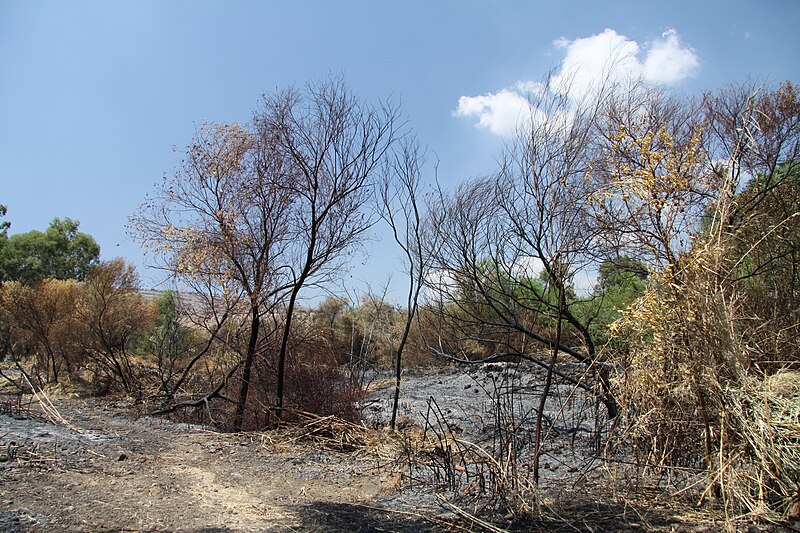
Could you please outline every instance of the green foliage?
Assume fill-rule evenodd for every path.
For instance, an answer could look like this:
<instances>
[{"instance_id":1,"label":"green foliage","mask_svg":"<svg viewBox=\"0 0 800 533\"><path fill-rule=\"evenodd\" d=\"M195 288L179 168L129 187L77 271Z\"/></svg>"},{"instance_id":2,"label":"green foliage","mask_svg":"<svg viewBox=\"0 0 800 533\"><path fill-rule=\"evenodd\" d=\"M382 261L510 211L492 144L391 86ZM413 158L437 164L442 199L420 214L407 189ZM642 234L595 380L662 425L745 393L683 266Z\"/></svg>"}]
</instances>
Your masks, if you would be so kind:
<instances>
[{"instance_id":1,"label":"green foliage","mask_svg":"<svg viewBox=\"0 0 800 533\"><path fill-rule=\"evenodd\" d=\"M155 300L155 304L159 317L159 327L172 330L179 327L178 319L179 314L177 296L175 292L171 290L166 290Z\"/></svg>"},{"instance_id":2,"label":"green foliage","mask_svg":"<svg viewBox=\"0 0 800 533\"><path fill-rule=\"evenodd\" d=\"M535 275L514 275L510 269L489 258L478 259L470 272L457 273L453 276L457 287L454 295L455 311L462 319L468 319L486 324L498 324L504 322L503 314L510 310L525 314L530 313L537 314L546 312L544 306L557 302L557 291L552 290L545 272Z\"/></svg>"},{"instance_id":3,"label":"green foliage","mask_svg":"<svg viewBox=\"0 0 800 533\"><path fill-rule=\"evenodd\" d=\"M183 360L191 348L191 331L181 323L181 315L178 296L173 290L166 290L154 302L157 315L154 325L143 347L146 352L154 357L163 385L167 389L174 376L183 369Z\"/></svg>"},{"instance_id":4,"label":"green foliage","mask_svg":"<svg viewBox=\"0 0 800 533\"><path fill-rule=\"evenodd\" d=\"M323 300L312 313L312 327L340 364L346 364L353 369L362 369L376 365L383 366L390 364L394 345L402 327L402 316L396 308L381 297L373 294L365 294L361 299L360 305L353 305L342 297L330 296Z\"/></svg>"},{"instance_id":5,"label":"green foliage","mask_svg":"<svg viewBox=\"0 0 800 533\"><path fill-rule=\"evenodd\" d=\"M773 175L761 175L750 183L735 199L738 205L751 207L745 217L740 212L731 233L730 255L735 259L731 274L740 294L742 308L750 317L761 317L764 322L761 331L765 337L762 346L772 346L768 354L762 354L762 363L769 359L776 363L797 357L796 325L800 319L800 273L797 268L800 261L800 165L791 161L778 167Z\"/></svg>"},{"instance_id":6,"label":"green foliage","mask_svg":"<svg viewBox=\"0 0 800 533\"><path fill-rule=\"evenodd\" d=\"M79 222L68 218L63 219L55 218L44 232L34 230L26 233L10 235L0 249L0 281L17 281L28 283L43 279L68 279L83 280L98 262L100 249L94 238L87 234L78 231ZM8 227L2 229L3 235Z\"/></svg>"},{"instance_id":7,"label":"green foliage","mask_svg":"<svg viewBox=\"0 0 800 533\"><path fill-rule=\"evenodd\" d=\"M3 316L2 309L0 309L0 361L3 361L11 352L11 335L10 328ZM3 271L2 267L5 247L8 239L7 232L10 226L10 221L0 222L0 287L4 279ZM0 217L4 217L7 213L7 206L0 204Z\"/></svg>"},{"instance_id":8,"label":"green foliage","mask_svg":"<svg viewBox=\"0 0 800 533\"><path fill-rule=\"evenodd\" d=\"M10 227L10 221L4 221L0 223L0 246L2 246L4 241L7 237L7 232ZM5 217L7 214L7 206L0 204L0 217Z\"/></svg>"},{"instance_id":9,"label":"green foliage","mask_svg":"<svg viewBox=\"0 0 800 533\"><path fill-rule=\"evenodd\" d=\"M588 310L589 316L595 317L591 325L592 334L599 344L606 344L610 339L609 326L620 318L620 311L624 310L645 293L648 283L648 270L642 262L622 255L622 257L605 260L601 265L598 272L598 280L593 299L587 306L592 308ZM614 350L623 349L620 339L614 339Z\"/></svg>"},{"instance_id":10,"label":"green foliage","mask_svg":"<svg viewBox=\"0 0 800 533\"><path fill-rule=\"evenodd\" d=\"M601 265L598 272L598 288L602 293L606 294L622 287L637 289L640 296L643 291L648 277L648 271L645 265L640 261L625 256L606 260Z\"/></svg>"}]
</instances>

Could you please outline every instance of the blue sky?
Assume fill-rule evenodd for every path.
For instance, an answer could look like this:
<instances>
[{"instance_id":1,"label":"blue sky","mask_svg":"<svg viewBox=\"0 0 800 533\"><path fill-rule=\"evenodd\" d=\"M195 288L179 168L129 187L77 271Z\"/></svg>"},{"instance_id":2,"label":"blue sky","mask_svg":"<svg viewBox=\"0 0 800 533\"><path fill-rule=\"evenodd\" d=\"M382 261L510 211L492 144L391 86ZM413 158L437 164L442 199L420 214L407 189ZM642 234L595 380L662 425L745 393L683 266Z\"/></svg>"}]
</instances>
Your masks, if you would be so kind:
<instances>
[{"instance_id":1,"label":"blue sky","mask_svg":"<svg viewBox=\"0 0 800 533\"><path fill-rule=\"evenodd\" d=\"M142 251L126 234L127 219L161 178L174 170L181 156L173 150L188 144L196 127L205 120L247 123L262 94L340 73L358 96L370 100L390 97L400 102L410 124L439 159L439 179L447 184L490 172L515 97L563 60L586 63L608 42L632 51L632 69L678 91L694 94L750 77L769 82L800 81L800 1L651 2L647 1L408 1L400 2L362 1L230 2L188 1L74 1L0 0L0 204L7 204L12 233L45 228L53 217L71 217L98 240L105 260L121 255L138 265L145 287L156 286L162 275L146 270ZM359 263L347 276L356 291L364 280L376 287L385 281L399 255L385 242L363 268Z\"/></svg>"}]
</instances>

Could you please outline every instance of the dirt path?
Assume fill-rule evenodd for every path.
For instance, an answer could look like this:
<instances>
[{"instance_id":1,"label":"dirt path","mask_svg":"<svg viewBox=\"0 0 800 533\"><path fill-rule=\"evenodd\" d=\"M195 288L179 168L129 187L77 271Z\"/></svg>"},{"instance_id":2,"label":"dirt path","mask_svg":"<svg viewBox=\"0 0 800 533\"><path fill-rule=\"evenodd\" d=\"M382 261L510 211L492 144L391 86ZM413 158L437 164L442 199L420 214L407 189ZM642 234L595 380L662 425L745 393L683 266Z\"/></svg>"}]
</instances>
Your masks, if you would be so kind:
<instances>
[{"instance_id":1,"label":"dirt path","mask_svg":"<svg viewBox=\"0 0 800 533\"><path fill-rule=\"evenodd\" d=\"M73 428L56 425L39 416L19 417L0 415L0 459L5 459L0 465L0 531L164 531L416 531L428 529L430 525L400 513L391 513L378 509L381 499L390 498L397 481L379 471L376 457L360 457L317 450L298 444L279 451L256 436L223 435L179 424L147 418L133 419L124 408L109 408L73 400L58 403L59 411Z\"/></svg>"}]
</instances>

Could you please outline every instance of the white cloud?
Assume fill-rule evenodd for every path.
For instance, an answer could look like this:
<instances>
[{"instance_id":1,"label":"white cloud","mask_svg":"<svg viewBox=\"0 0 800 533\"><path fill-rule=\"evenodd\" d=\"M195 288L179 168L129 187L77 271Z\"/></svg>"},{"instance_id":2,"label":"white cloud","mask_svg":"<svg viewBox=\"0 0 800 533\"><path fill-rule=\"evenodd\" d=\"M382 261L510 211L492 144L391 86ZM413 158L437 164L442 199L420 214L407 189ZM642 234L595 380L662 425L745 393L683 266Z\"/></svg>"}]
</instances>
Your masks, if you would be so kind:
<instances>
[{"instance_id":1,"label":"white cloud","mask_svg":"<svg viewBox=\"0 0 800 533\"><path fill-rule=\"evenodd\" d=\"M538 277L544 269L544 264L540 258L531 256L522 256L516 261L515 265L512 269L512 271L517 277L532 278Z\"/></svg>"},{"instance_id":2,"label":"white cloud","mask_svg":"<svg viewBox=\"0 0 800 533\"><path fill-rule=\"evenodd\" d=\"M422 296L424 300L429 300L448 295L455 295L459 289L459 285L456 280L452 272L447 270L431 270L426 275Z\"/></svg>"},{"instance_id":3,"label":"white cloud","mask_svg":"<svg viewBox=\"0 0 800 533\"><path fill-rule=\"evenodd\" d=\"M554 46L557 48L561 49L565 48L570 44L570 40L563 36L561 36L553 41Z\"/></svg>"},{"instance_id":4,"label":"white cloud","mask_svg":"<svg viewBox=\"0 0 800 533\"><path fill-rule=\"evenodd\" d=\"M499 90L500 91L479 96L463 96L459 98L458 107L454 112L454 116L465 117L478 117L477 127L487 128L493 133L504 136L513 135L519 126L527 120L531 111L528 98L520 93L528 92L513 88ZM522 87L532 87L526 84Z\"/></svg>"},{"instance_id":5,"label":"white cloud","mask_svg":"<svg viewBox=\"0 0 800 533\"><path fill-rule=\"evenodd\" d=\"M692 48L683 45L676 30L668 29L662 36L643 48L640 44L611 29L606 29L600 34L568 41L562 38L553 43L566 51L561 70L552 79L550 88L562 94L568 91L574 98L579 99L589 94L598 83L609 82L621 82L637 80L658 84L675 84L691 76L699 66L699 58Z\"/></svg>"},{"instance_id":6,"label":"white cloud","mask_svg":"<svg viewBox=\"0 0 800 533\"><path fill-rule=\"evenodd\" d=\"M606 82L615 83L637 80L657 84L675 84L691 76L699 67L700 59L694 50L683 44L676 30L668 28L659 39L643 46L610 28L600 33L589 37L570 40L562 36L554 41L553 45L566 52L560 70L551 79L548 88L540 83L529 81L520 81L510 87L478 96L461 96L453 116L477 118L476 127L485 128L498 135L506 136L511 135L522 125L532 117L528 97L541 97L548 89L558 94L569 94L576 102L597 90L597 84ZM540 118L540 110L532 114L534 119Z\"/></svg>"},{"instance_id":7,"label":"white cloud","mask_svg":"<svg viewBox=\"0 0 800 533\"><path fill-rule=\"evenodd\" d=\"M529 95L535 97L539 97L543 95L547 88L544 84L540 82L529 81L519 81L515 83L513 87L515 91L520 93L524 95Z\"/></svg>"},{"instance_id":8,"label":"white cloud","mask_svg":"<svg viewBox=\"0 0 800 533\"><path fill-rule=\"evenodd\" d=\"M551 90L560 94L570 93L574 99L579 100L591 93L596 84L613 75L614 81L634 77L640 72L641 66L637 58L640 48L637 42L628 39L611 29L606 29L602 33L589 37L566 41L562 39L559 44L566 52L560 71L553 76L550 83Z\"/></svg>"},{"instance_id":9,"label":"white cloud","mask_svg":"<svg viewBox=\"0 0 800 533\"><path fill-rule=\"evenodd\" d=\"M591 269L580 269L574 276L572 281L574 289L579 296L588 297L594 290L598 281L598 271Z\"/></svg>"},{"instance_id":10,"label":"white cloud","mask_svg":"<svg viewBox=\"0 0 800 533\"><path fill-rule=\"evenodd\" d=\"M643 73L646 80L661 84L671 84L676 83L690 76L699 67L699 58L692 49L682 46L679 36L673 28L662 33L662 39L656 40L651 46L647 54L643 67Z\"/></svg>"}]
</instances>

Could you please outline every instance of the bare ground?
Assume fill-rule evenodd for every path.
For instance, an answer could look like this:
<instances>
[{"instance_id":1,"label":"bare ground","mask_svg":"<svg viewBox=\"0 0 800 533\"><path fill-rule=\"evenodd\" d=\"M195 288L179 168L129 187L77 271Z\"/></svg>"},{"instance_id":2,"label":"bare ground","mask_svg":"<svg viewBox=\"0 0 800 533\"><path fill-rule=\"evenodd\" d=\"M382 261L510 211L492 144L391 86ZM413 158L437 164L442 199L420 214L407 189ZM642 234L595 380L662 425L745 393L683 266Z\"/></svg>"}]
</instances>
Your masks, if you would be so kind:
<instances>
[{"instance_id":1,"label":"bare ground","mask_svg":"<svg viewBox=\"0 0 800 533\"><path fill-rule=\"evenodd\" d=\"M435 483L425 484L404 473L397 446L380 444L347 452L333 451L294 437L291 433L221 434L198 427L136 414L131 405L67 397L54 402L63 420L53 420L35 401L18 410L9 400L0 416L0 531L181 531L204 532L249 531L352 531L356 532L488 530L549 531L721 531L713 517L659 502L659 493L641 494L640 500L611 497L599 488L607 482L605 469L593 467L594 462L570 433L548 449L544 462L544 486L557 487L555 499L543 495L539 519L514 520L513 516L482 526L466 518L461 509L443 504L434 497ZM403 405L406 416L417 421L437 391L451 391L443 409L462 433L476 439L481 435L477 427L489 427L492 405L482 400L496 378L490 376L453 372L411 377ZM366 408L377 421L386 415L388 388L374 393ZM555 422L565 409L551 406L550 418ZM761 530L753 525L743 531Z\"/></svg>"},{"instance_id":2,"label":"bare ground","mask_svg":"<svg viewBox=\"0 0 800 533\"><path fill-rule=\"evenodd\" d=\"M397 491L397 480L382 473L376 457L330 453L297 443L281 451L256 435L225 435L153 418L135 418L123 408L76 400L57 401L57 408L72 427L54 424L43 417L0 416L0 440L5 446L0 467L0 531L163 531L329 531L345 513L350 531L421 530L428 526L411 516L372 509L378 499Z\"/></svg>"}]
</instances>

